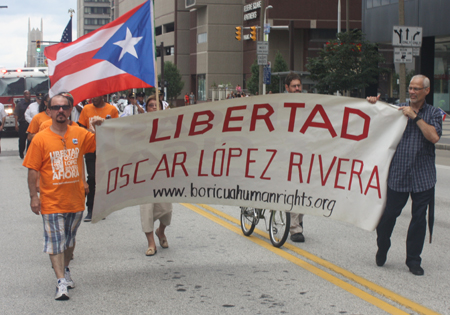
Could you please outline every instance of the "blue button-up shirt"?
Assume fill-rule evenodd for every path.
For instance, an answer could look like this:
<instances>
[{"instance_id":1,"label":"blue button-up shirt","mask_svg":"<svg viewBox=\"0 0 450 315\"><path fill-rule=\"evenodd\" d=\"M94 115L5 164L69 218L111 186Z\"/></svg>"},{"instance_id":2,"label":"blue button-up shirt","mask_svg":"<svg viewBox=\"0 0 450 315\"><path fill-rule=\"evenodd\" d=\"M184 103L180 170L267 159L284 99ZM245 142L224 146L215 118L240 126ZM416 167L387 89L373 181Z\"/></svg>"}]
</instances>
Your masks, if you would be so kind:
<instances>
[{"instance_id":1,"label":"blue button-up shirt","mask_svg":"<svg viewBox=\"0 0 450 315\"><path fill-rule=\"evenodd\" d=\"M436 182L435 153L435 145L426 139L420 129L412 119L408 118L407 126L398 145L390 166L388 181L388 185L392 190L400 192L421 192L430 189L435 186ZM438 109L430 105L425 103L418 113L426 123L434 127L440 138L442 134L442 115ZM409 104L401 104L398 106L409 106Z\"/></svg>"}]
</instances>

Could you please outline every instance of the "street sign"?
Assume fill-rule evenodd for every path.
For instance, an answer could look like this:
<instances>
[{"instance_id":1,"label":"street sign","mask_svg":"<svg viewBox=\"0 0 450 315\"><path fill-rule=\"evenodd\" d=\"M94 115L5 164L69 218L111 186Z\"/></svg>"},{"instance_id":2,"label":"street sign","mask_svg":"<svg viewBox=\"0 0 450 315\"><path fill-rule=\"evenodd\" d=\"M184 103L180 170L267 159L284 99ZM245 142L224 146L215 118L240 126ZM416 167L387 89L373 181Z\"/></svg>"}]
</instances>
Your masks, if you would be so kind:
<instances>
[{"instance_id":1,"label":"street sign","mask_svg":"<svg viewBox=\"0 0 450 315\"><path fill-rule=\"evenodd\" d=\"M268 55L257 55L258 63L258 65L267 65L268 61Z\"/></svg>"},{"instance_id":2,"label":"street sign","mask_svg":"<svg viewBox=\"0 0 450 315\"><path fill-rule=\"evenodd\" d=\"M265 23L264 26L264 34L269 34L270 32L270 23Z\"/></svg>"},{"instance_id":3,"label":"street sign","mask_svg":"<svg viewBox=\"0 0 450 315\"><path fill-rule=\"evenodd\" d=\"M257 55L268 55L269 53L269 42L261 41L257 41Z\"/></svg>"},{"instance_id":4,"label":"street sign","mask_svg":"<svg viewBox=\"0 0 450 315\"><path fill-rule=\"evenodd\" d=\"M267 85L271 83L271 67L267 65L264 67L263 78L263 83Z\"/></svg>"},{"instance_id":5,"label":"street sign","mask_svg":"<svg viewBox=\"0 0 450 315\"><path fill-rule=\"evenodd\" d=\"M421 47L422 43L422 39L423 29L422 27L400 26L394 26L393 29L392 45L395 46Z\"/></svg>"},{"instance_id":6,"label":"street sign","mask_svg":"<svg viewBox=\"0 0 450 315\"><path fill-rule=\"evenodd\" d=\"M413 55L414 57L419 56L420 56L420 47L416 47L412 48L413 50Z\"/></svg>"},{"instance_id":7,"label":"street sign","mask_svg":"<svg viewBox=\"0 0 450 315\"><path fill-rule=\"evenodd\" d=\"M412 48L409 48L395 47L394 50L394 63L413 63Z\"/></svg>"}]
</instances>

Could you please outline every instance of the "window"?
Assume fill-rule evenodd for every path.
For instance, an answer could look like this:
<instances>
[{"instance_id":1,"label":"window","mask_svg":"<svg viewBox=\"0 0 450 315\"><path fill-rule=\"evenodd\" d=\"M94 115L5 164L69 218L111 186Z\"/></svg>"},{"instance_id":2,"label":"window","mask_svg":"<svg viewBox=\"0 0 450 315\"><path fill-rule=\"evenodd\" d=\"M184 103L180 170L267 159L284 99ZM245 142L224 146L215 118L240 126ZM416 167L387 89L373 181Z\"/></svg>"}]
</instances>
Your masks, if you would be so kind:
<instances>
[{"instance_id":1,"label":"window","mask_svg":"<svg viewBox=\"0 0 450 315\"><path fill-rule=\"evenodd\" d=\"M161 35L162 33L162 26L157 26L159 27L155 27L155 36Z\"/></svg>"},{"instance_id":2,"label":"window","mask_svg":"<svg viewBox=\"0 0 450 315\"><path fill-rule=\"evenodd\" d=\"M111 1L107 0L84 0L84 2L95 2L104 3L108 3Z\"/></svg>"},{"instance_id":3,"label":"window","mask_svg":"<svg viewBox=\"0 0 450 315\"><path fill-rule=\"evenodd\" d=\"M85 25L104 25L110 22L109 18L107 19L99 19L89 18L85 18Z\"/></svg>"},{"instance_id":4,"label":"window","mask_svg":"<svg viewBox=\"0 0 450 315\"><path fill-rule=\"evenodd\" d=\"M168 47L164 47L165 51L165 55L170 56L170 55L174 55L174 46L166 46Z\"/></svg>"},{"instance_id":5,"label":"window","mask_svg":"<svg viewBox=\"0 0 450 315\"><path fill-rule=\"evenodd\" d=\"M84 13L87 14L110 14L110 7L85 7L84 9Z\"/></svg>"},{"instance_id":6,"label":"window","mask_svg":"<svg viewBox=\"0 0 450 315\"><path fill-rule=\"evenodd\" d=\"M91 30L85 29L84 31L84 35L88 34L90 32L94 30Z\"/></svg>"},{"instance_id":7,"label":"window","mask_svg":"<svg viewBox=\"0 0 450 315\"><path fill-rule=\"evenodd\" d=\"M199 44L207 42L207 33L200 33L202 34L198 34L198 38L197 43Z\"/></svg>"},{"instance_id":8,"label":"window","mask_svg":"<svg viewBox=\"0 0 450 315\"><path fill-rule=\"evenodd\" d=\"M164 33L174 32L174 23L172 22L173 23L165 24L164 27Z\"/></svg>"}]
</instances>

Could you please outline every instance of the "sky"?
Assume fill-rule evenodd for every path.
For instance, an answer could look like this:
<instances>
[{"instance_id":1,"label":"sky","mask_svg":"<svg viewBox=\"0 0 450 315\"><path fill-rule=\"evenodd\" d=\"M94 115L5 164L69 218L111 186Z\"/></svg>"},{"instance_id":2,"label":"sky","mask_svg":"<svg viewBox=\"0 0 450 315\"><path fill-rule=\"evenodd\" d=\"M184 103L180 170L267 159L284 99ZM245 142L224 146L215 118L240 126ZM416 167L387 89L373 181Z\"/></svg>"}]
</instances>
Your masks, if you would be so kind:
<instances>
[{"instance_id":1,"label":"sky","mask_svg":"<svg viewBox=\"0 0 450 315\"><path fill-rule=\"evenodd\" d=\"M77 0L0 0L0 6L8 6L8 8L0 8L0 68L18 68L23 67L26 60L28 37L28 20L30 17L30 29L36 28L40 29L41 25L41 17L43 20L43 41L60 41L63 32L70 19L68 9L74 9L75 11L72 22L72 38L74 41L77 37Z\"/></svg>"}]
</instances>

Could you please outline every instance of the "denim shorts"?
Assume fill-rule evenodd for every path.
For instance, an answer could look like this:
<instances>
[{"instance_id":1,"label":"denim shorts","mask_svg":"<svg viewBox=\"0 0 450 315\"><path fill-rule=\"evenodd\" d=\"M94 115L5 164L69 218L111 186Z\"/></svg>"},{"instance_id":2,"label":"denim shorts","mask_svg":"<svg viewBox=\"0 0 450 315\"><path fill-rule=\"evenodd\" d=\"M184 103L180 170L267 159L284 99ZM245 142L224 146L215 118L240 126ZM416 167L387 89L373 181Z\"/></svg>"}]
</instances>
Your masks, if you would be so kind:
<instances>
[{"instance_id":1,"label":"denim shorts","mask_svg":"<svg viewBox=\"0 0 450 315\"><path fill-rule=\"evenodd\" d=\"M77 231L82 219L83 211L79 212L73 213L59 213L42 215L44 228L44 253L55 254L63 253L68 247L73 247L75 243L75 239Z\"/></svg>"}]
</instances>

